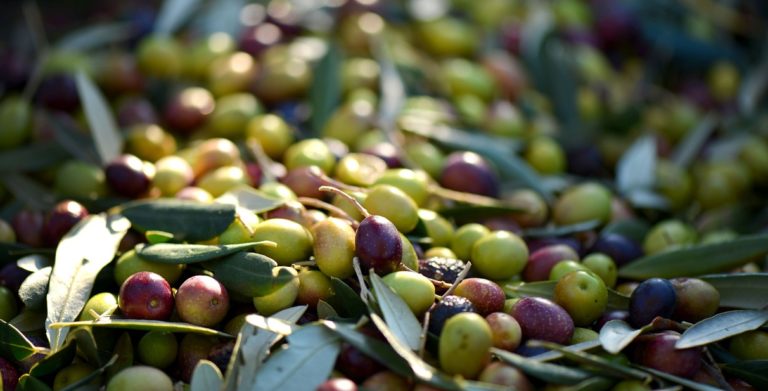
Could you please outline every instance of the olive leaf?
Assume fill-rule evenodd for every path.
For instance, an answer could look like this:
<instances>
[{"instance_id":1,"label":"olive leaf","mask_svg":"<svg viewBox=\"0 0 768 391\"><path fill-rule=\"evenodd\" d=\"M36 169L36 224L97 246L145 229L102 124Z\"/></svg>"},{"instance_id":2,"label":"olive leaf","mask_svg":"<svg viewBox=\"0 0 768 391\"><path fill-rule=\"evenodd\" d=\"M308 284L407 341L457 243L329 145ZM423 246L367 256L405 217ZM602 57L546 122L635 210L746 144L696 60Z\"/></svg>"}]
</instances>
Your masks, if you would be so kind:
<instances>
[{"instance_id":1,"label":"olive leaf","mask_svg":"<svg viewBox=\"0 0 768 391\"><path fill-rule=\"evenodd\" d=\"M343 60L343 53L338 45L332 42L328 46L325 54L321 60L315 65L313 80L309 90L309 99L311 104L312 112L310 120L310 125L313 133L318 135L322 131L326 123L336 109L342 96L341 67Z\"/></svg>"},{"instance_id":2,"label":"olive leaf","mask_svg":"<svg viewBox=\"0 0 768 391\"><path fill-rule=\"evenodd\" d=\"M353 325L337 322L323 321L322 324L341 338L367 356L372 358L389 369L398 374L405 377L409 377L414 374L406 361L395 352L391 346L384 342L357 331Z\"/></svg>"},{"instance_id":3,"label":"olive leaf","mask_svg":"<svg viewBox=\"0 0 768 391\"><path fill-rule=\"evenodd\" d=\"M569 385L573 385L593 377L593 374L579 369L553 364L541 362L521 356L511 352L495 348L491 348L491 353L503 361L523 371L528 375L550 383Z\"/></svg>"},{"instance_id":4,"label":"olive leaf","mask_svg":"<svg viewBox=\"0 0 768 391\"><path fill-rule=\"evenodd\" d=\"M9 192L11 192L16 199L21 201L29 208L35 210L50 210L54 205L56 201L56 197L45 187L36 181L24 175L16 173L6 173L0 177L0 181Z\"/></svg>"},{"instance_id":5,"label":"olive leaf","mask_svg":"<svg viewBox=\"0 0 768 391\"><path fill-rule=\"evenodd\" d=\"M172 234L177 241L201 241L210 239L222 233L235 220L235 207L232 205L215 203L211 204L205 204L189 201L170 199L158 199L134 201L122 206L122 214L129 219L135 228L144 231L154 230L167 232Z\"/></svg>"},{"instance_id":6,"label":"olive leaf","mask_svg":"<svg viewBox=\"0 0 768 391\"><path fill-rule=\"evenodd\" d=\"M46 299L50 277L52 272L52 267L48 266L37 271L29 275L22 283L18 292L19 297L26 307L32 310L39 310L45 307Z\"/></svg>"},{"instance_id":7,"label":"olive leaf","mask_svg":"<svg viewBox=\"0 0 768 391\"><path fill-rule=\"evenodd\" d=\"M54 130L54 139L68 154L77 159L84 162L95 165L101 165L99 156L94 141L89 133L82 130L74 123L72 119L64 116L64 114L56 113L49 115L48 119Z\"/></svg>"},{"instance_id":8,"label":"olive leaf","mask_svg":"<svg viewBox=\"0 0 768 391\"><path fill-rule=\"evenodd\" d=\"M636 366L640 369L651 374L656 377L670 382L678 384L686 388L691 389L697 391L713 391L720 390L720 388L714 387L704 384L693 381L651 368L640 366Z\"/></svg>"},{"instance_id":9,"label":"olive leaf","mask_svg":"<svg viewBox=\"0 0 768 391\"><path fill-rule=\"evenodd\" d=\"M132 340L129 332L123 332L117 340L114 348L114 352L118 357L117 361L106 371L107 378L110 378L120 371L133 365L134 361L134 354Z\"/></svg>"},{"instance_id":10,"label":"olive leaf","mask_svg":"<svg viewBox=\"0 0 768 391\"><path fill-rule=\"evenodd\" d=\"M600 226L601 222L598 220L591 220L583 222L569 225L538 228L530 228L522 231L522 236L531 238L552 237L570 235L581 232L589 231Z\"/></svg>"},{"instance_id":11,"label":"olive leaf","mask_svg":"<svg viewBox=\"0 0 768 391\"><path fill-rule=\"evenodd\" d=\"M711 284L720 293L720 306L725 307L748 309L762 309L768 302L768 273L729 273L727 274L716 274L701 276L701 279Z\"/></svg>"},{"instance_id":12,"label":"olive leaf","mask_svg":"<svg viewBox=\"0 0 768 391\"><path fill-rule=\"evenodd\" d=\"M371 270L370 277L371 285L377 301L387 325L400 342L412 350L416 351L419 347L419 343L421 327L419 322L403 299L388 286L383 281L383 280Z\"/></svg>"},{"instance_id":13,"label":"olive leaf","mask_svg":"<svg viewBox=\"0 0 768 391\"><path fill-rule=\"evenodd\" d=\"M254 384L257 371L262 365L269 353L270 348L283 338L283 335L265 330L256 331L256 326L251 321L259 318L246 316L246 322L238 335L240 343L233 352L233 359L240 359L236 362L230 362L230 368L224 381L226 387L230 389L243 389ZM269 318L285 321L290 324L295 324L306 311L307 305L285 308Z\"/></svg>"},{"instance_id":14,"label":"olive leaf","mask_svg":"<svg viewBox=\"0 0 768 391\"><path fill-rule=\"evenodd\" d=\"M1 319L0 320L0 356L13 361L21 361L39 351L16 327Z\"/></svg>"},{"instance_id":15,"label":"olive leaf","mask_svg":"<svg viewBox=\"0 0 768 391\"><path fill-rule=\"evenodd\" d=\"M621 320L610 320L600 329L599 336L599 340L604 350L609 353L616 354L620 352L645 331L644 328L635 329L625 322Z\"/></svg>"},{"instance_id":16,"label":"olive leaf","mask_svg":"<svg viewBox=\"0 0 768 391\"><path fill-rule=\"evenodd\" d=\"M694 159L712 133L716 128L718 123L717 116L710 114L704 117L696 126L696 127L687 133L685 138L679 143L673 152L671 159L673 163L682 168L687 168Z\"/></svg>"},{"instance_id":17,"label":"olive leaf","mask_svg":"<svg viewBox=\"0 0 768 391\"><path fill-rule=\"evenodd\" d=\"M98 345L91 328L86 327L76 327L68 334L68 338L76 340L77 349L81 357L83 357L86 362L96 367L102 365L102 359Z\"/></svg>"},{"instance_id":18,"label":"olive leaf","mask_svg":"<svg viewBox=\"0 0 768 391\"><path fill-rule=\"evenodd\" d=\"M599 356L584 352L570 350L560 345L545 341L529 341L528 345L534 347L542 347L557 351L562 354L567 359L582 365L587 365L601 370L601 372L609 376L643 381L647 382L651 379L648 375L638 370L625 365L608 360Z\"/></svg>"},{"instance_id":19,"label":"olive leaf","mask_svg":"<svg viewBox=\"0 0 768 391\"><path fill-rule=\"evenodd\" d=\"M200 360L193 371L190 383L190 391L200 391L219 390L222 384L222 375L220 370L215 364L208 360Z\"/></svg>"},{"instance_id":20,"label":"olive leaf","mask_svg":"<svg viewBox=\"0 0 768 391\"><path fill-rule=\"evenodd\" d=\"M46 383L41 380L27 374L23 374L23 375L19 377L18 382L16 389L18 391L50 391L52 390Z\"/></svg>"},{"instance_id":21,"label":"olive leaf","mask_svg":"<svg viewBox=\"0 0 768 391\"><path fill-rule=\"evenodd\" d=\"M737 377L745 381L753 386L757 389L762 390L768 389L768 360L750 360L748 361L741 361L727 364L722 367L723 371L729 374Z\"/></svg>"},{"instance_id":22,"label":"olive leaf","mask_svg":"<svg viewBox=\"0 0 768 391\"><path fill-rule=\"evenodd\" d=\"M229 204L247 209L257 214L264 213L282 206L286 200L277 199L266 194L247 185L243 185L230 190L225 193L216 199L215 202L225 204Z\"/></svg>"},{"instance_id":23,"label":"olive leaf","mask_svg":"<svg viewBox=\"0 0 768 391\"><path fill-rule=\"evenodd\" d=\"M709 244L700 244L643 257L620 268L618 273L621 278L644 279L655 277L668 278L687 276L697 276L709 273L715 273L734 268L748 263L753 257L768 253L768 234L759 234L739 237L731 241Z\"/></svg>"},{"instance_id":24,"label":"olive leaf","mask_svg":"<svg viewBox=\"0 0 768 391\"><path fill-rule=\"evenodd\" d=\"M432 366L427 363L420 357L408 346L403 343L399 337L395 335L386 322L377 313L371 313L371 319L393 349L399 356L407 362L411 370L416 378L424 382L439 388L449 390L459 390L460 386L450 377L442 373Z\"/></svg>"},{"instance_id":25,"label":"olive leaf","mask_svg":"<svg viewBox=\"0 0 768 391\"><path fill-rule=\"evenodd\" d=\"M52 265L50 258L39 254L31 254L33 255L28 255L21 258L16 261L17 266L22 269L32 273L36 272L44 268L49 267Z\"/></svg>"},{"instance_id":26,"label":"olive leaf","mask_svg":"<svg viewBox=\"0 0 768 391\"><path fill-rule=\"evenodd\" d=\"M158 35L171 35L177 31L189 18L197 9L201 4L202 0L164 0L161 8L155 22L154 33Z\"/></svg>"},{"instance_id":27,"label":"olive leaf","mask_svg":"<svg viewBox=\"0 0 768 391\"><path fill-rule=\"evenodd\" d=\"M124 141L121 134L118 129L116 121L112 115L110 107L105 98L91 78L83 71L79 71L76 75L75 79L77 88L88 123L102 164L105 165L112 161L122 153Z\"/></svg>"},{"instance_id":28,"label":"olive leaf","mask_svg":"<svg viewBox=\"0 0 768 391\"><path fill-rule=\"evenodd\" d=\"M321 299L317 302L317 310L316 308L317 314L319 319L325 319L338 318L339 316L335 309L327 302Z\"/></svg>"},{"instance_id":29,"label":"olive leaf","mask_svg":"<svg viewBox=\"0 0 768 391\"><path fill-rule=\"evenodd\" d=\"M314 390L329 377L341 347L339 337L321 325L316 324L303 327L287 337L288 343L286 347L272 355L256 373L255 381L250 389L255 390L295 390L299 391L304 390L310 391Z\"/></svg>"},{"instance_id":30,"label":"olive leaf","mask_svg":"<svg viewBox=\"0 0 768 391\"><path fill-rule=\"evenodd\" d=\"M602 346L599 340L591 340L575 344L563 347L563 348L570 351L576 351L578 352L590 350ZM557 350L550 350L543 353L538 354L530 357L530 359L536 360L541 362L545 362L559 360L565 356Z\"/></svg>"},{"instance_id":31,"label":"olive leaf","mask_svg":"<svg viewBox=\"0 0 768 391\"><path fill-rule=\"evenodd\" d=\"M129 23L121 22L123 23L112 23L92 24L78 30L72 32L59 39L56 45L57 50L72 51L86 52L106 45L123 41L129 38L133 32Z\"/></svg>"},{"instance_id":32,"label":"olive leaf","mask_svg":"<svg viewBox=\"0 0 768 391\"><path fill-rule=\"evenodd\" d=\"M749 331L758 329L768 321L768 310L735 310L720 313L699 322L684 331L682 335L675 345L676 349L683 349L706 345L710 343L718 341Z\"/></svg>"},{"instance_id":33,"label":"olive leaf","mask_svg":"<svg viewBox=\"0 0 768 391\"><path fill-rule=\"evenodd\" d=\"M637 189L651 189L655 186L656 146L656 142L652 136L646 136L638 139L628 148L622 156L617 164L616 182L617 188L622 194L628 194Z\"/></svg>"},{"instance_id":34,"label":"olive leaf","mask_svg":"<svg viewBox=\"0 0 768 391\"><path fill-rule=\"evenodd\" d=\"M53 351L57 350L63 345L69 328L51 328L52 323L70 322L77 318L89 297L96 278L101 269L112 261L120 242L130 227L129 221L120 215L107 215L102 214L88 216L70 230L59 243L50 280L47 298L47 307L46 332Z\"/></svg>"},{"instance_id":35,"label":"olive leaf","mask_svg":"<svg viewBox=\"0 0 768 391\"><path fill-rule=\"evenodd\" d=\"M77 345L74 340L69 340L62 348L55 352L46 356L32 366L29 372L33 377L41 378L58 373L62 369L72 363L77 351Z\"/></svg>"},{"instance_id":36,"label":"olive leaf","mask_svg":"<svg viewBox=\"0 0 768 391\"><path fill-rule=\"evenodd\" d=\"M45 312L32 310L25 308L15 317L8 322L20 331L26 333L44 331L44 324L46 316Z\"/></svg>"},{"instance_id":37,"label":"olive leaf","mask_svg":"<svg viewBox=\"0 0 768 391\"><path fill-rule=\"evenodd\" d=\"M274 260L261 254L240 252L221 259L206 262L203 266L214 274L215 278L229 289L247 297L263 296L272 293L295 277L286 269L280 268L277 275L273 275L273 268L278 265Z\"/></svg>"},{"instance_id":38,"label":"olive leaf","mask_svg":"<svg viewBox=\"0 0 768 391\"><path fill-rule=\"evenodd\" d=\"M72 391L77 390L86 385L90 383L95 379L103 374L111 367L116 363L118 359L118 355L113 355L110 360L109 360L94 371L89 374L66 386L60 389L62 391Z\"/></svg>"},{"instance_id":39,"label":"olive leaf","mask_svg":"<svg viewBox=\"0 0 768 391\"><path fill-rule=\"evenodd\" d=\"M333 290L333 295L327 299L329 304L331 304L335 310L345 317L357 319L368 313L367 307L358 294L342 280L335 277L331 277L331 282Z\"/></svg>"},{"instance_id":40,"label":"olive leaf","mask_svg":"<svg viewBox=\"0 0 768 391\"><path fill-rule=\"evenodd\" d=\"M215 336L226 337L233 337L230 335L218 330L181 322L172 322L153 320L127 319L123 319L107 317L101 317L92 321L57 322L51 323L48 327L53 330L58 330L66 328L82 326L110 328L129 330L158 331L181 333L192 333Z\"/></svg>"},{"instance_id":41,"label":"olive leaf","mask_svg":"<svg viewBox=\"0 0 768 391\"><path fill-rule=\"evenodd\" d=\"M32 172L41 170L55 165L63 161L69 157L69 153L56 142L40 142L26 145L6 151L0 152L0 172Z\"/></svg>"},{"instance_id":42,"label":"olive leaf","mask_svg":"<svg viewBox=\"0 0 768 391\"><path fill-rule=\"evenodd\" d=\"M256 246L274 246L275 242L265 241L222 245L183 244L171 243L159 243L141 247L137 249L137 255L144 259L154 262L170 264L190 264L208 261L220 258L244 251Z\"/></svg>"},{"instance_id":43,"label":"olive leaf","mask_svg":"<svg viewBox=\"0 0 768 391\"><path fill-rule=\"evenodd\" d=\"M174 238L173 234L168 232L154 230L150 230L145 232L145 236L149 244L152 245L163 243L166 243L170 241Z\"/></svg>"}]
</instances>

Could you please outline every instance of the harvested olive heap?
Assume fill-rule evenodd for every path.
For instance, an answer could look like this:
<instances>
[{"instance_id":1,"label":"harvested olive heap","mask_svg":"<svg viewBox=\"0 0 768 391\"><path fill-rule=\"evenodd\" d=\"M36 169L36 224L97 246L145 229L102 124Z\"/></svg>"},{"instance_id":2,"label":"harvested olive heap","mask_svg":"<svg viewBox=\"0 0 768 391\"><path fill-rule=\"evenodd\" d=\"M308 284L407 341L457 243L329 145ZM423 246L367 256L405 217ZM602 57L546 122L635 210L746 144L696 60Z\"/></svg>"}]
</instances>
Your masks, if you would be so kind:
<instances>
[{"instance_id":1,"label":"harvested olive heap","mask_svg":"<svg viewBox=\"0 0 768 391\"><path fill-rule=\"evenodd\" d=\"M498 390L768 390L768 133L766 7L760 1L688 1L674 2L587 0L324 1L167 0L141 2L5 4L0 60L0 370L3 390Z\"/></svg>"}]
</instances>

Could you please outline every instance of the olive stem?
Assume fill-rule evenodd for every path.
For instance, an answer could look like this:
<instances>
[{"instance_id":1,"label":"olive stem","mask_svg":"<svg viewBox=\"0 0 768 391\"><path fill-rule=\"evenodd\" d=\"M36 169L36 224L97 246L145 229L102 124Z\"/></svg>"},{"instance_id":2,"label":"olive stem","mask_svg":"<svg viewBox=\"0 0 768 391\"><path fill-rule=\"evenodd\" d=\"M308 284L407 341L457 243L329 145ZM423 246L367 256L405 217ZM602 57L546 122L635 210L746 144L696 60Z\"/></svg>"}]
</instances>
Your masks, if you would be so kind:
<instances>
[{"instance_id":1,"label":"olive stem","mask_svg":"<svg viewBox=\"0 0 768 391\"><path fill-rule=\"evenodd\" d=\"M264 183L272 183L277 181L275 175L272 173L271 168L273 162L271 160L265 153L260 143L254 139L249 139L246 143L257 164L259 167L264 178Z\"/></svg>"},{"instance_id":2,"label":"olive stem","mask_svg":"<svg viewBox=\"0 0 768 391\"><path fill-rule=\"evenodd\" d=\"M360 296L362 301L367 305L369 304L368 299L371 294L365 283L364 276L361 269L358 257L353 257L353 268L358 279L360 287Z\"/></svg>"},{"instance_id":3,"label":"olive stem","mask_svg":"<svg viewBox=\"0 0 768 391\"><path fill-rule=\"evenodd\" d=\"M443 297L450 295L451 295L456 288L459 283L465 279L468 274L470 270L472 265L471 262L467 262L464 268L460 274L458 275L456 279L452 285L443 295Z\"/></svg>"},{"instance_id":4,"label":"olive stem","mask_svg":"<svg viewBox=\"0 0 768 391\"><path fill-rule=\"evenodd\" d=\"M366 218L371 216L371 214L353 197L347 193L335 187L329 186L320 186L318 190L325 192L329 192L334 193L343 197L349 202Z\"/></svg>"},{"instance_id":5,"label":"olive stem","mask_svg":"<svg viewBox=\"0 0 768 391\"><path fill-rule=\"evenodd\" d=\"M418 353L421 358L423 358L425 353L428 333L428 329L431 318L431 312L428 310L424 315L424 321L423 323L419 341L419 346ZM434 302L433 305L434 307Z\"/></svg>"},{"instance_id":6,"label":"olive stem","mask_svg":"<svg viewBox=\"0 0 768 391\"><path fill-rule=\"evenodd\" d=\"M324 209L328 211L333 215L343 219L348 220L352 224L355 229L360 223L352 217L345 211L338 207L329 203L314 198L308 197L300 197L297 199L302 205L313 207L319 209Z\"/></svg>"},{"instance_id":7,"label":"olive stem","mask_svg":"<svg viewBox=\"0 0 768 391\"><path fill-rule=\"evenodd\" d=\"M725 390L732 391L734 390L726 380L722 373L716 365L716 362L707 348L704 348L703 351L704 351L705 359L703 363L704 368L708 374L714 378L717 382L719 386Z\"/></svg>"},{"instance_id":8,"label":"olive stem","mask_svg":"<svg viewBox=\"0 0 768 391\"><path fill-rule=\"evenodd\" d=\"M444 188L434 183L429 188L430 193L443 199L481 206L501 206L502 204L499 200L490 197L469 193L461 192Z\"/></svg>"}]
</instances>

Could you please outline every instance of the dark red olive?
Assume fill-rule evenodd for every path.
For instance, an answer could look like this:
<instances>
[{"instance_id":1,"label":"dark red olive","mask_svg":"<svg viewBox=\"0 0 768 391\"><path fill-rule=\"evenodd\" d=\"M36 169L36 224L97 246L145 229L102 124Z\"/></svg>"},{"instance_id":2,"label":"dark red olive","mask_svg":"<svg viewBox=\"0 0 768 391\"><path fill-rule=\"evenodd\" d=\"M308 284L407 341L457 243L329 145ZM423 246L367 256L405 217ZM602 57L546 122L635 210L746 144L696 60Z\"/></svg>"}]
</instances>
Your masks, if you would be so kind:
<instances>
[{"instance_id":1,"label":"dark red olive","mask_svg":"<svg viewBox=\"0 0 768 391\"><path fill-rule=\"evenodd\" d=\"M364 272L372 268L378 274L383 275L396 270L402 261L402 244L399 232L392 222L383 216L374 215L364 218L358 228L355 236L356 254L359 259L361 267Z\"/></svg>"}]
</instances>

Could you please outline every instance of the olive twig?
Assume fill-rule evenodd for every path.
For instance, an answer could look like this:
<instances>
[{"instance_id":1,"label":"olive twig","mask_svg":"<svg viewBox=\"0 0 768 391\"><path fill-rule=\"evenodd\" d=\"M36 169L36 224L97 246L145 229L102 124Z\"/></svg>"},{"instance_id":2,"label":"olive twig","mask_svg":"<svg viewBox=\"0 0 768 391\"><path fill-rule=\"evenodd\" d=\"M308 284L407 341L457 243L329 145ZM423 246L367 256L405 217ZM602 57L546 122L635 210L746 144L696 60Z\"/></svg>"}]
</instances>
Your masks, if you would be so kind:
<instances>
[{"instance_id":1,"label":"olive twig","mask_svg":"<svg viewBox=\"0 0 768 391\"><path fill-rule=\"evenodd\" d=\"M497 199L476 194L461 192L444 188L433 182L428 189L431 194L443 199L481 206L500 206L501 202Z\"/></svg>"},{"instance_id":2,"label":"olive twig","mask_svg":"<svg viewBox=\"0 0 768 391\"><path fill-rule=\"evenodd\" d=\"M254 158L261 171L262 176L263 175L265 183L271 183L277 181L275 176L272 172L271 168L273 163L269 157L265 153L261 145L257 140L253 139L249 139L246 143L251 154Z\"/></svg>"},{"instance_id":3,"label":"olive twig","mask_svg":"<svg viewBox=\"0 0 768 391\"><path fill-rule=\"evenodd\" d=\"M724 377L720 369L716 366L716 362L714 358L706 347L703 350L705 358L703 361L703 366L706 372L716 380L719 386L723 388L724 390L733 391L733 389Z\"/></svg>"},{"instance_id":4,"label":"olive twig","mask_svg":"<svg viewBox=\"0 0 768 391\"><path fill-rule=\"evenodd\" d=\"M452 285L442 296L443 297L450 295L451 295L456 288L459 283L465 279L467 275L468 275L472 265L471 262L467 262L464 268L460 274L458 275L456 279Z\"/></svg>"},{"instance_id":5,"label":"olive twig","mask_svg":"<svg viewBox=\"0 0 768 391\"><path fill-rule=\"evenodd\" d=\"M424 314L424 319L420 336L419 341L419 347L418 352L419 356L423 358L426 350L426 343L428 335L428 329L431 318L431 311L433 306L434 308L435 304L434 302L429 310Z\"/></svg>"},{"instance_id":6,"label":"olive twig","mask_svg":"<svg viewBox=\"0 0 768 391\"><path fill-rule=\"evenodd\" d=\"M297 200L302 204L306 206L313 207L319 209L324 209L328 211L333 215L342 219L347 220L351 223L355 230L359 224L359 222L349 215L347 212L340 208L324 201L309 197L299 197Z\"/></svg>"},{"instance_id":7,"label":"olive twig","mask_svg":"<svg viewBox=\"0 0 768 391\"><path fill-rule=\"evenodd\" d=\"M358 257L353 257L353 268L358 279L360 287L360 296L362 301L368 306L368 299L371 294L365 283L364 277L360 265Z\"/></svg>"},{"instance_id":8,"label":"olive twig","mask_svg":"<svg viewBox=\"0 0 768 391\"><path fill-rule=\"evenodd\" d=\"M320 191L333 193L341 196L345 198L349 202L366 218L371 216L371 214L353 197L347 193L335 187L329 186L320 186L319 189Z\"/></svg>"}]
</instances>

